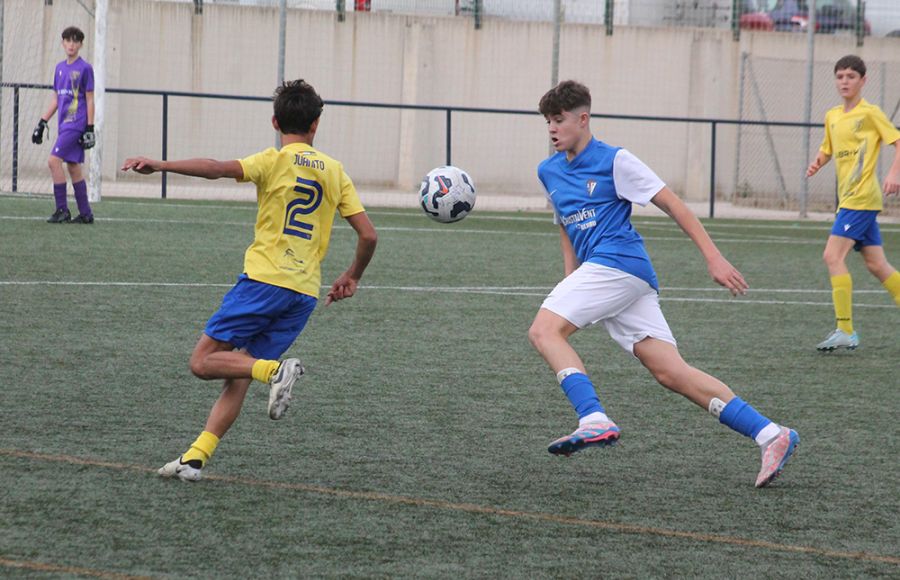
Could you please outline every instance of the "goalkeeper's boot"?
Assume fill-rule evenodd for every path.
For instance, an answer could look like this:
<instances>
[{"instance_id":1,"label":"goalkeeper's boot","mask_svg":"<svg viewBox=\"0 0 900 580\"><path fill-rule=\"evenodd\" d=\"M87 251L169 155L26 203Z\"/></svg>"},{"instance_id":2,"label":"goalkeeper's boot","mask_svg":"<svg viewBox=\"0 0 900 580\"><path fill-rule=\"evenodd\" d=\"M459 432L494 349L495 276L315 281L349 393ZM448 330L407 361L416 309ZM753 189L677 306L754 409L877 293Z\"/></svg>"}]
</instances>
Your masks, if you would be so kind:
<instances>
[{"instance_id":1,"label":"goalkeeper's boot","mask_svg":"<svg viewBox=\"0 0 900 580\"><path fill-rule=\"evenodd\" d=\"M293 358L282 361L273 377L269 382L270 388L268 407L268 412L271 419L277 420L282 418L290 404L292 396L292 388L296 380L304 374L305 370L299 359Z\"/></svg>"},{"instance_id":2,"label":"goalkeeper's boot","mask_svg":"<svg viewBox=\"0 0 900 580\"><path fill-rule=\"evenodd\" d=\"M781 473L794 452L800 441L799 436L796 431L782 426L780 433L762 448L762 466L757 478L755 486L759 488L767 486Z\"/></svg>"},{"instance_id":3,"label":"goalkeeper's boot","mask_svg":"<svg viewBox=\"0 0 900 580\"><path fill-rule=\"evenodd\" d=\"M619 440L620 430L612 421L600 423L581 425L571 434L560 438L554 441L549 445L548 450L551 454L569 456L588 447L596 446L603 447L613 445Z\"/></svg>"},{"instance_id":4,"label":"goalkeeper's boot","mask_svg":"<svg viewBox=\"0 0 900 580\"><path fill-rule=\"evenodd\" d=\"M849 334L839 329L835 329L826 339L817 345L817 350L825 352L831 352L841 348L852 350L856 349L859 345L859 338L856 332Z\"/></svg>"},{"instance_id":5,"label":"goalkeeper's boot","mask_svg":"<svg viewBox=\"0 0 900 580\"><path fill-rule=\"evenodd\" d=\"M94 216L91 214L88 215L80 214L73 219L72 219L70 223L75 224L94 224Z\"/></svg>"},{"instance_id":6,"label":"goalkeeper's boot","mask_svg":"<svg viewBox=\"0 0 900 580\"><path fill-rule=\"evenodd\" d=\"M201 471L203 466L201 461L196 459L183 462L182 457L180 457L166 464L158 470L158 474L163 477L169 478L176 477L183 481L195 482L200 480L202 475Z\"/></svg>"},{"instance_id":7,"label":"goalkeeper's boot","mask_svg":"<svg viewBox=\"0 0 900 580\"><path fill-rule=\"evenodd\" d=\"M67 223L71 221L71 215L68 209L57 209L51 217L47 219L47 223Z\"/></svg>"}]
</instances>

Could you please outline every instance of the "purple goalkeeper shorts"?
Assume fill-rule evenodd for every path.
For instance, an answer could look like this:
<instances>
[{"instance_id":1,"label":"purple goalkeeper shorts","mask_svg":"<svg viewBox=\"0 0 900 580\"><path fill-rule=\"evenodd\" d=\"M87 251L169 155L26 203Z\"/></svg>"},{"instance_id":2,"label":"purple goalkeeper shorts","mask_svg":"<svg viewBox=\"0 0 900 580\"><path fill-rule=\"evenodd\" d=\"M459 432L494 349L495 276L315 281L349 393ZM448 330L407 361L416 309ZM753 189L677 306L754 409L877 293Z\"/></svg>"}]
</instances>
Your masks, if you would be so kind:
<instances>
[{"instance_id":1,"label":"purple goalkeeper shorts","mask_svg":"<svg viewBox=\"0 0 900 580\"><path fill-rule=\"evenodd\" d=\"M51 154L69 163L83 163L85 158L84 150L79 141L83 131L79 130L65 130L60 132L54 145Z\"/></svg>"}]
</instances>

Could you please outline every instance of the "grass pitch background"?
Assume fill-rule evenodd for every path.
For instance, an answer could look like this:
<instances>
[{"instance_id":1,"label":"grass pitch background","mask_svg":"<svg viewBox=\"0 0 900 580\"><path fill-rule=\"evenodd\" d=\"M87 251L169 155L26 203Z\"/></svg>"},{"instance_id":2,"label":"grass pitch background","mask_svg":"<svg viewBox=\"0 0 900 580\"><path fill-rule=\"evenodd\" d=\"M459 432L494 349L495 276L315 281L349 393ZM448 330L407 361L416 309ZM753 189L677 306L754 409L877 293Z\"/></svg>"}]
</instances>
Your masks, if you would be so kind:
<instances>
[{"instance_id":1,"label":"grass pitch background","mask_svg":"<svg viewBox=\"0 0 900 580\"><path fill-rule=\"evenodd\" d=\"M220 384L192 378L186 365L195 341L242 267L243 252L251 239L255 208L251 204L108 200L100 204L94 227L45 225L49 201L0 197L0 367L0 577L396 577L757 577L761 576L896 577L900 572L898 432L898 309L856 255L850 257L861 349L853 353L819 354L813 348L833 327L827 274L820 258L829 226L821 223L707 221L714 240L751 283L751 294L734 300L711 282L695 246L669 220L636 219L660 276L664 309L686 361L719 377L765 414L798 430L803 444L781 479L764 491L752 487L760 459L757 447L658 384L598 327L574 336L609 414L624 431L619 446L562 459L548 455L545 444L575 427L575 418L551 373L526 341L527 329L544 296L562 275L557 232L544 215L478 212L460 223L442 227L416 212L372 210L380 245L356 298L317 310L289 353L308 366L286 419L272 423L265 414L266 391L257 385L198 485L162 480L153 471L185 449L201 429ZM349 262L356 237L341 221L335 230L322 281L328 285ZM888 258L900 262L900 227L882 228Z\"/></svg>"}]
</instances>

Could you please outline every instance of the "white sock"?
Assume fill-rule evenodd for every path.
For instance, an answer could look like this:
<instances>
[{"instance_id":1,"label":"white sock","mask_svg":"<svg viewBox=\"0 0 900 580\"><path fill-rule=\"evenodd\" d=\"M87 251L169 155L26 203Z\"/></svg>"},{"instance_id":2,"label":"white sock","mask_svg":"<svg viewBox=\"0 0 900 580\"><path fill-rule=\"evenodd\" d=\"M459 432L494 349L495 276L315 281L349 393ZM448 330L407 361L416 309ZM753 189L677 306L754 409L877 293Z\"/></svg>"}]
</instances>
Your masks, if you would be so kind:
<instances>
[{"instance_id":1,"label":"white sock","mask_svg":"<svg viewBox=\"0 0 900 580\"><path fill-rule=\"evenodd\" d=\"M772 422L762 429L755 438L756 443L761 447L765 446L780 433L781 427L777 424Z\"/></svg>"},{"instance_id":2,"label":"white sock","mask_svg":"<svg viewBox=\"0 0 900 580\"><path fill-rule=\"evenodd\" d=\"M579 427L589 424L594 424L604 422L610 422L610 420L606 414L602 412L594 412L587 415L579 420Z\"/></svg>"},{"instance_id":3,"label":"white sock","mask_svg":"<svg viewBox=\"0 0 900 580\"><path fill-rule=\"evenodd\" d=\"M557 374L557 379L560 384L562 384L563 380L567 377L574 374L583 373L580 369L571 367L560 370Z\"/></svg>"}]
</instances>

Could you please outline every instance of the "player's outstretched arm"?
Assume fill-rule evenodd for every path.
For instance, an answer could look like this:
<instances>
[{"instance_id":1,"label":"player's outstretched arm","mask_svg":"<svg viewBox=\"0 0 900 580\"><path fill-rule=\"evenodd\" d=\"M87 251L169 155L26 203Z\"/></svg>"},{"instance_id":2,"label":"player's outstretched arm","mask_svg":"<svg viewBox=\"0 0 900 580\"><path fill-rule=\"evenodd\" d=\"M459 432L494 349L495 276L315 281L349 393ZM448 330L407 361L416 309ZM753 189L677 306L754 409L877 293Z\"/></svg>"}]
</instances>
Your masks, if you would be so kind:
<instances>
[{"instance_id":1,"label":"player's outstretched arm","mask_svg":"<svg viewBox=\"0 0 900 580\"><path fill-rule=\"evenodd\" d=\"M741 273L724 258L700 222L683 202L668 187L664 187L652 198L652 202L674 220L679 226L697 246L706 260L709 274L717 283L729 289L733 295L744 294L749 287Z\"/></svg>"},{"instance_id":2,"label":"player's outstretched arm","mask_svg":"<svg viewBox=\"0 0 900 580\"><path fill-rule=\"evenodd\" d=\"M143 174L150 174L157 172L164 171L209 179L229 178L242 179L244 174L242 166L237 160L221 161L210 159L193 159L170 161L156 160L144 157L127 158L120 169L125 172L130 170Z\"/></svg>"},{"instance_id":3,"label":"player's outstretched arm","mask_svg":"<svg viewBox=\"0 0 900 580\"><path fill-rule=\"evenodd\" d=\"M377 233L366 212L362 212L345 218L356 232L358 237L354 259L349 268L336 279L326 296L325 305L353 296L357 290L359 281L374 254L377 243Z\"/></svg>"},{"instance_id":4,"label":"player's outstretched arm","mask_svg":"<svg viewBox=\"0 0 900 580\"><path fill-rule=\"evenodd\" d=\"M883 187L884 194L888 196L900 194L900 140L893 142L895 150L894 158L891 166L884 180Z\"/></svg>"},{"instance_id":5,"label":"player's outstretched arm","mask_svg":"<svg viewBox=\"0 0 900 580\"><path fill-rule=\"evenodd\" d=\"M806 173L806 177L811 177L817 173L820 169L830 161L831 156L824 153L820 150L814 160L809 166Z\"/></svg>"}]
</instances>

